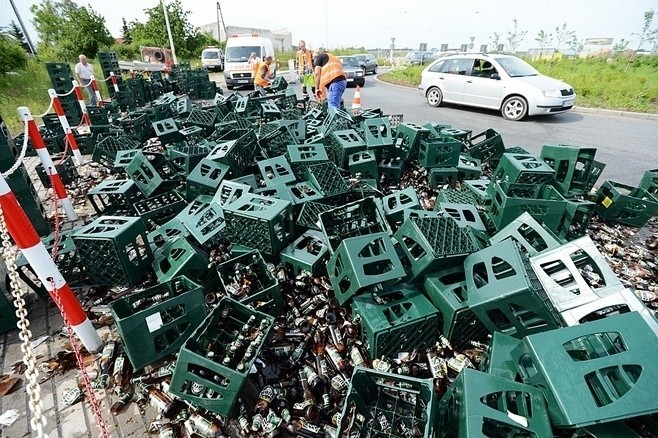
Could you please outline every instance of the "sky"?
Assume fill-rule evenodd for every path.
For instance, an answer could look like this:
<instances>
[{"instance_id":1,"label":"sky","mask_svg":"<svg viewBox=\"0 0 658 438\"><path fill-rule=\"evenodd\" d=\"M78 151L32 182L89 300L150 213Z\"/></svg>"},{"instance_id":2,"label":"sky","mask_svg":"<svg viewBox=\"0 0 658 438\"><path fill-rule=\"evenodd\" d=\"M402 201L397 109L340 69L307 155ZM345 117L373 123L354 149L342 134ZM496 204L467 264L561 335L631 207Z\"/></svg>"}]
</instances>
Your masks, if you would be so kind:
<instances>
[{"instance_id":1,"label":"sky","mask_svg":"<svg viewBox=\"0 0 658 438\"><path fill-rule=\"evenodd\" d=\"M364 47L368 49L389 48L393 36L397 48L405 47L417 49L421 43L427 43L427 48L437 48L444 44L457 48L472 41L476 50L483 44L490 44L493 33L499 33L503 44L509 31L513 31L513 19L517 20L518 30L527 32L525 39L519 46L520 50L539 47L535 39L539 31L552 32L564 23L581 41L587 38L614 38L615 43L623 39L630 41L629 48L637 48L644 21L644 13L653 9L656 13L652 28L658 28L658 0L460 0L409 0L393 2L368 0L277 0L273 1L255 0L239 1L219 1L226 26L254 27L274 30L285 28L292 33L293 45L303 38L311 48ZM144 9L157 5L159 0L74 0L79 4L90 7L105 17L108 30L115 36L121 36L122 16L128 21L146 21ZM199 0L181 0L184 8L190 12L190 23L197 26L217 22L217 1ZM38 0L14 0L33 40L37 40L29 7ZM0 0L0 26L6 25L16 17L8 0Z\"/></svg>"}]
</instances>

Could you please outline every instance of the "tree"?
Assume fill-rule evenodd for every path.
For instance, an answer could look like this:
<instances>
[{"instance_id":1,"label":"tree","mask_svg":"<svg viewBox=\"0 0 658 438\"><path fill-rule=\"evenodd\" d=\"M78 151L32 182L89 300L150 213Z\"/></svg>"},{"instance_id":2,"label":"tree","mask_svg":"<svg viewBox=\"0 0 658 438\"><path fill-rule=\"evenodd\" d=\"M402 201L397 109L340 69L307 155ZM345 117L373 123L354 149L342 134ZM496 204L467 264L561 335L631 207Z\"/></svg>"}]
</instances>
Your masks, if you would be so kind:
<instances>
[{"instance_id":1,"label":"tree","mask_svg":"<svg viewBox=\"0 0 658 438\"><path fill-rule=\"evenodd\" d=\"M493 47L494 52L495 51L498 51L498 47L500 46L501 36L501 34L494 32L494 34L488 38Z\"/></svg>"},{"instance_id":2,"label":"tree","mask_svg":"<svg viewBox=\"0 0 658 438\"><path fill-rule=\"evenodd\" d=\"M26 52L31 53L30 47L24 34L21 28L12 20L8 26L3 29L3 33L8 36L15 39L23 48Z\"/></svg>"},{"instance_id":3,"label":"tree","mask_svg":"<svg viewBox=\"0 0 658 438\"><path fill-rule=\"evenodd\" d=\"M25 68L27 64L27 54L18 41L17 41L12 37L5 34L0 34L0 74Z\"/></svg>"},{"instance_id":4,"label":"tree","mask_svg":"<svg viewBox=\"0 0 658 438\"><path fill-rule=\"evenodd\" d=\"M555 39L556 43L555 47L558 52L562 44L562 43L566 43L569 47L569 42L576 39L576 47L577 45L577 41L576 36L574 31L567 30L567 24L566 22L559 26L555 27ZM573 50L574 52L577 50Z\"/></svg>"},{"instance_id":5,"label":"tree","mask_svg":"<svg viewBox=\"0 0 658 438\"><path fill-rule=\"evenodd\" d=\"M546 47L552 43L553 39L553 34L551 33L547 33L543 30L540 30L537 35L535 39L535 40L539 45L541 49L545 48Z\"/></svg>"},{"instance_id":6,"label":"tree","mask_svg":"<svg viewBox=\"0 0 658 438\"><path fill-rule=\"evenodd\" d=\"M518 23L516 17L513 20L513 31L507 31L507 41L510 53L515 53L517 48L521 42L523 42L528 31L518 31Z\"/></svg>"},{"instance_id":7,"label":"tree","mask_svg":"<svg viewBox=\"0 0 658 438\"><path fill-rule=\"evenodd\" d=\"M48 54L55 58L63 58L67 60L73 60L81 53L93 58L101 47L108 46L115 42L105 25L105 18L97 13L90 7L80 7L71 0L45 0L39 4L32 5L30 9L34 16L33 21L41 42L40 47L45 48Z\"/></svg>"},{"instance_id":8,"label":"tree","mask_svg":"<svg viewBox=\"0 0 658 438\"><path fill-rule=\"evenodd\" d=\"M658 28L651 29L651 27L655 13L652 9L648 11L644 12L644 22L641 33L634 35L639 35L639 40L638 45L636 50L639 50L645 42L647 42L653 45L658 38Z\"/></svg>"},{"instance_id":9,"label":"tree","mask_svg":"<svg viewBox=\"0 0 658 438\"><path fill-rule=\"evenodd\" d=\"M613 45L613 49L612 49L614 53L620 53L626 50L630 42L630 41L627 40L623 38L621 40Z\"/></svg>"},{"instance_id":10,"label":"tree","mask_svg":"<svg viewBox=\"0 0 658 438\"><path fill-rule=\"evenodd\" d=\"M131 30L129 26L126 21L125 17L122 17L122 38L124 43L126 44L130 44L132 43Z\"/></svg>"}]
</instances>

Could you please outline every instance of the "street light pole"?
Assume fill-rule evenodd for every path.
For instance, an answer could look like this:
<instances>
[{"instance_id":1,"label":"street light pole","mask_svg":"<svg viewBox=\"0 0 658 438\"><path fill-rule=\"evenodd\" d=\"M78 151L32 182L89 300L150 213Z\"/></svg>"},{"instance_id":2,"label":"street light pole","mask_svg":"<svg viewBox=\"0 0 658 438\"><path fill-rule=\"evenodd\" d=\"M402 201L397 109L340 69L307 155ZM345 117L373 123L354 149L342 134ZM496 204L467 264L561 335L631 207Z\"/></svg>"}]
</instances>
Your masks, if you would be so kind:
<instances>
[{"instance_id":1,"label":"street light pole","mask_svg":"<svg viewBox=\"0 0 658 438\"><path fill-rule=\"evenodd\" d=\"M168 35L173 58L174 64L178 65L172 34L167 9L164 3L164 0L160 0L163 8L166 26L167 28Z\"/></svg>"}]
</instances>

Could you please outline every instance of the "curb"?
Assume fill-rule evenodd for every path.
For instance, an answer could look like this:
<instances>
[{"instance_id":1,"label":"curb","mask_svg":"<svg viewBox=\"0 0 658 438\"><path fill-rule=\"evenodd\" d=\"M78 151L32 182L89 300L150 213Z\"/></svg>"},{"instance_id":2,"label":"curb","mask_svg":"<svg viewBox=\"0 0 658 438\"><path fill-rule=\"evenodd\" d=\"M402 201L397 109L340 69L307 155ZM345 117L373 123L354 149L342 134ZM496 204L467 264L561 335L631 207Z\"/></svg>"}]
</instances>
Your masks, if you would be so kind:
<instances>
[{"instance_id":1,"label":"curb","mask_svg":"<svg viewBox=\"0 0 658 438\"><path fill-rule=\"evenodd\" d=\"M658 114L648 113L642 113L619 110L613 110L598 108L594 108L574 106L571 111L584 114L596 114L631 118L658 121ZM401 85L387 82L379 79L379 74L375 76L376 81L391 86L401 88L409 89L417 91L417 87Z\"/></svg>"}]
</instances>

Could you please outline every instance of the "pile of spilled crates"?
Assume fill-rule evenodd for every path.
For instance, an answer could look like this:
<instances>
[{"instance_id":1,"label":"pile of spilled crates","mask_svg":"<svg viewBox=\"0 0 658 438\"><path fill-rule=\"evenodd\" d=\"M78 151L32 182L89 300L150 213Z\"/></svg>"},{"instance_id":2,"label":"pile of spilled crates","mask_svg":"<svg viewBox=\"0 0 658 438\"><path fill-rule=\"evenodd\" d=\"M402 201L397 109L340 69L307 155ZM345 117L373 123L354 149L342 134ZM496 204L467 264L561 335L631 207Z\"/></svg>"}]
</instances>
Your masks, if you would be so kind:
<instances>
[{"instance_id":1,"label":"pile of spilled crates","mask_svg":"<svg viewBox=\"0 0 658 438\"><path fill-rule=\"evenodd\" d=\"M129 79L122 82L131 90L113 105L91 110L91 158L114 174L87 193L96 219L63 235L58 264L64 273L90 284L135 290L109 305L126 353L136 372L178 354L168 392L229 422L248 397L242 394L278 323L291 325L297 311L285 300L278 268L294 277L304 273L329 279L330 295L359 328L358 338L370 360L396 359L402 353L423 355L441 341L457 351L488 343L478 370L467 366L440 392L432 380L355 365L333 431L338 436L455 437L642 436L640 431L658 434L658 370L651 365L658 355L658 324L652 311L620 281L587 233L591 216L631 227L643 227L658 211L658 170L647 171L639 188L608 181L593 191L604 165L595 160L595 149L566 145L545 145L538 156L517 147L506 149L500 134L490 129L478 134L437 123L415 124L373 108L355 115L299 99L282 77L273 81L274 94L263 97L235 92L227 96L200 88L199 74L179 70L180 95L170 91L153 98L151 83L138 89ZM236 339L243 331L255 334L238 361ZM232 249L219 263L213 254L230 243ZM423 194L413 173L424 172Z\"/></svg>"}]
</instances>

